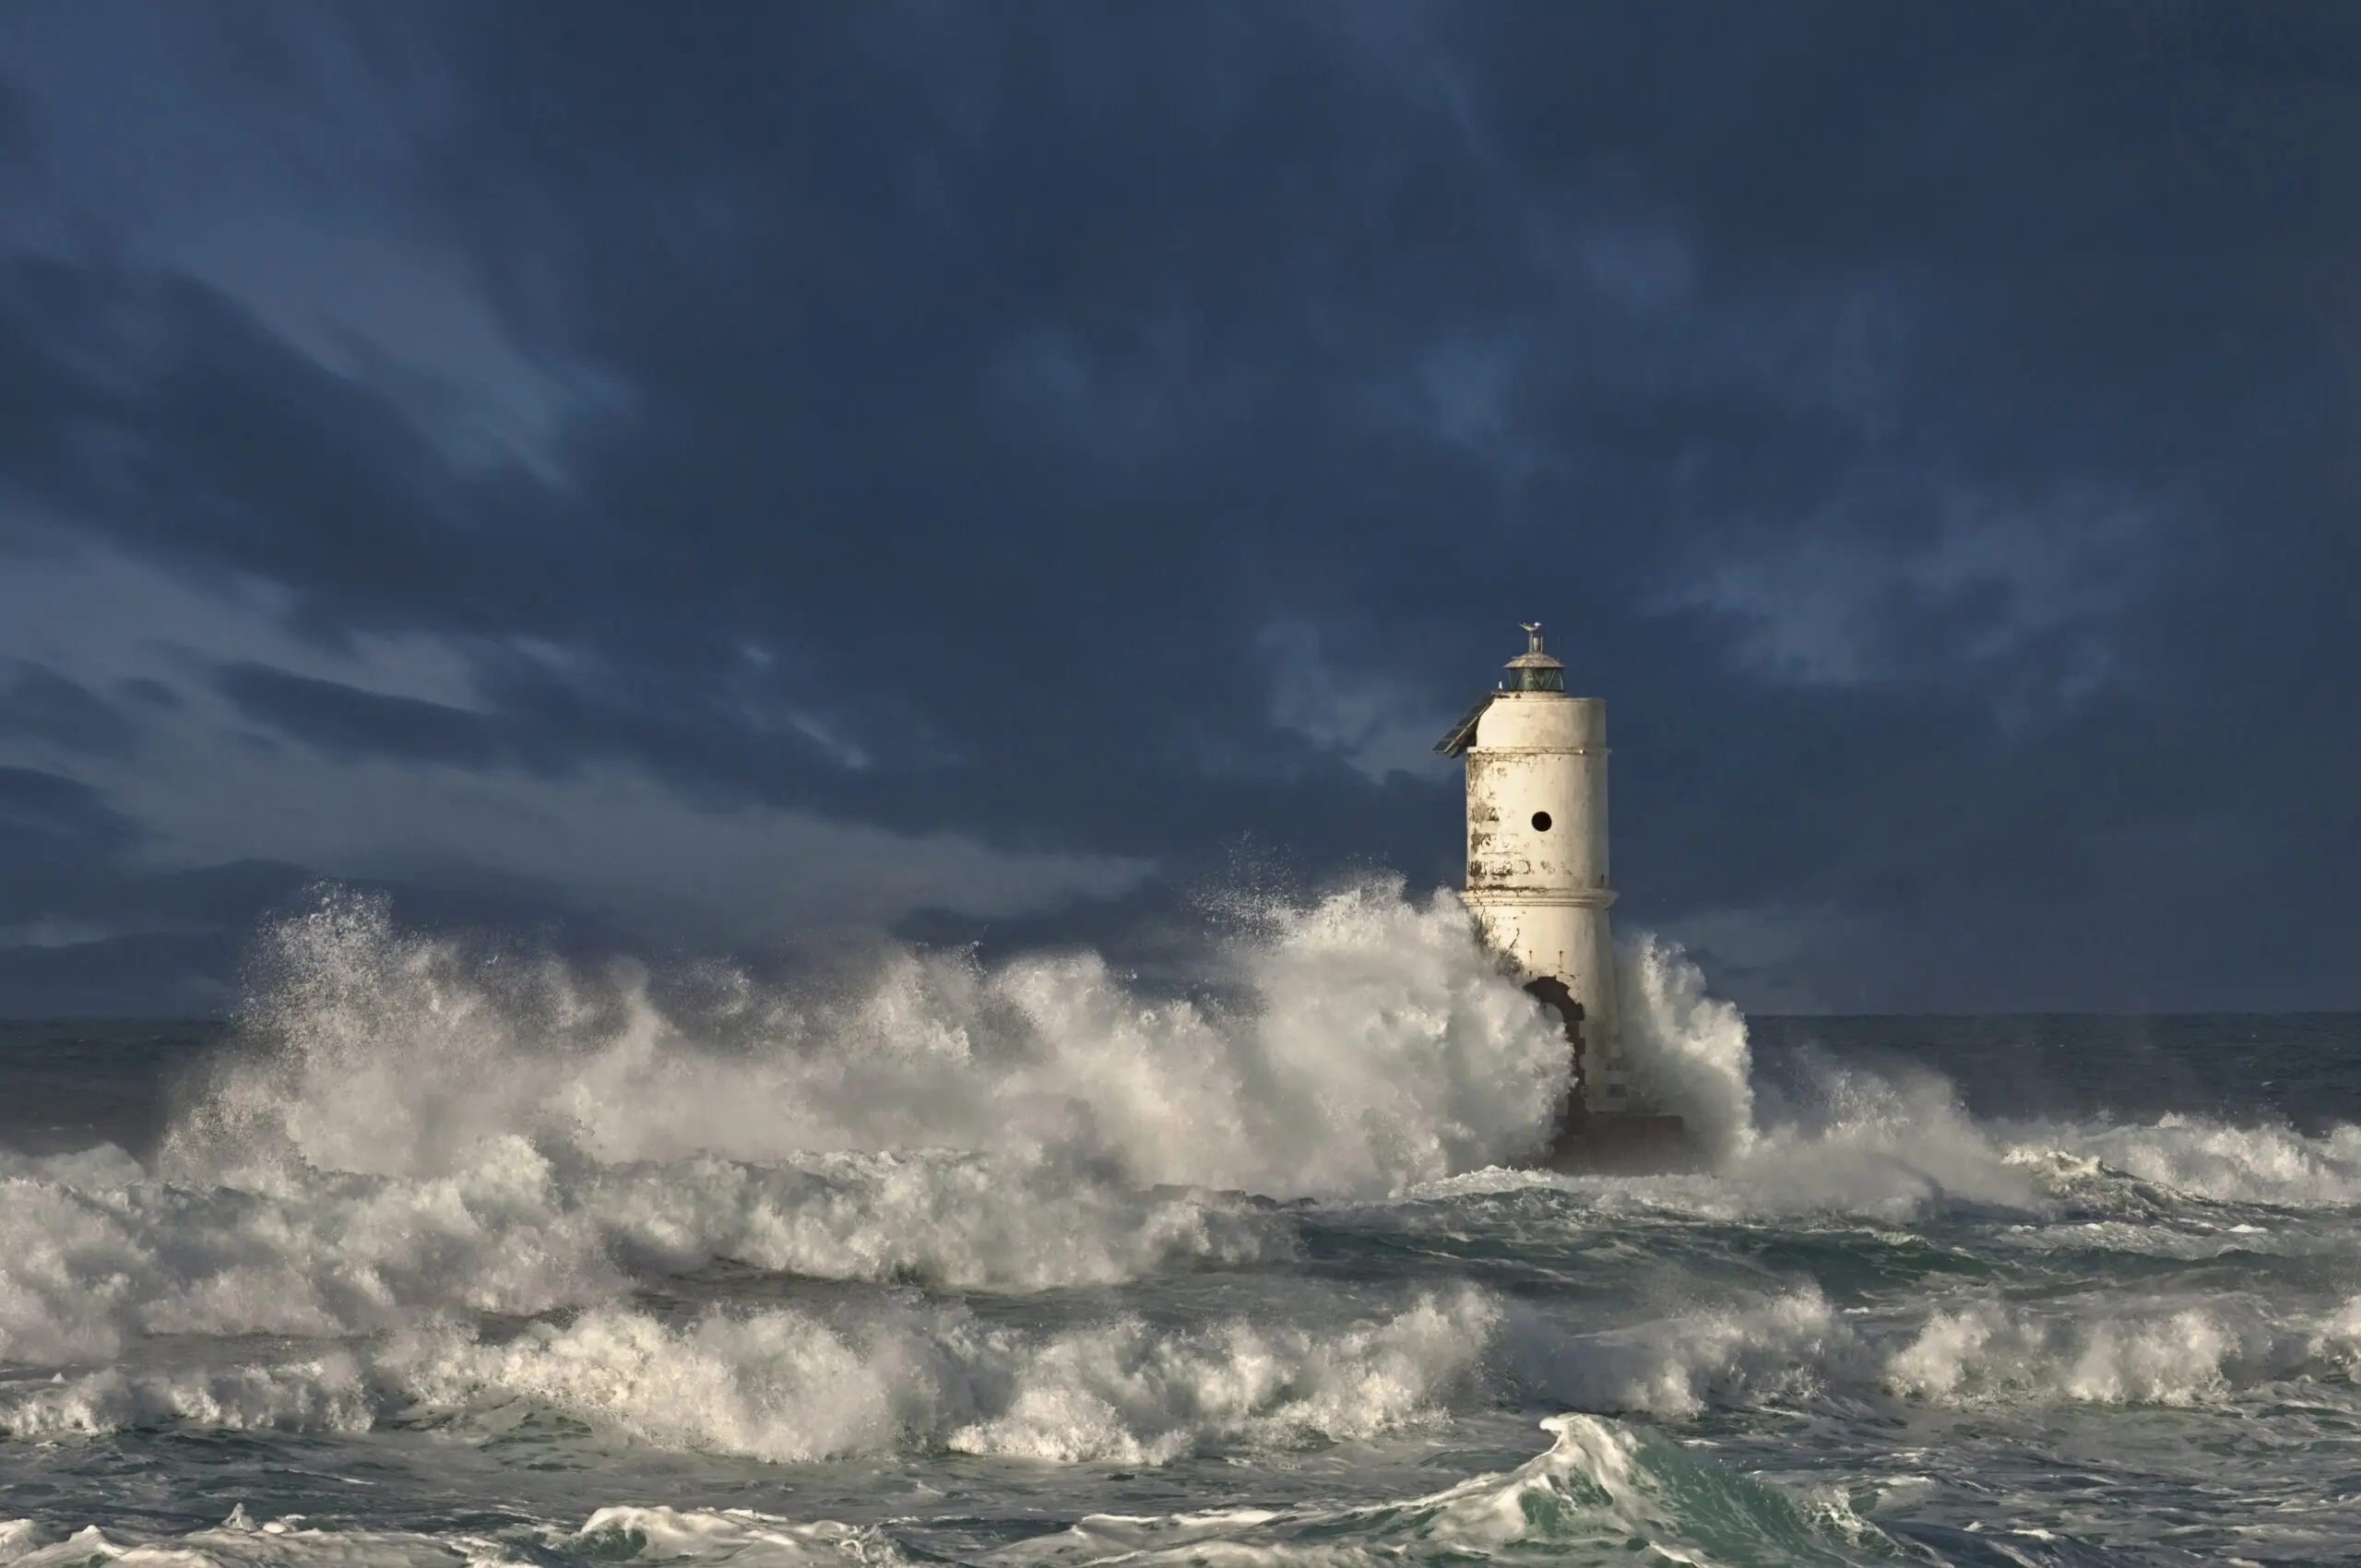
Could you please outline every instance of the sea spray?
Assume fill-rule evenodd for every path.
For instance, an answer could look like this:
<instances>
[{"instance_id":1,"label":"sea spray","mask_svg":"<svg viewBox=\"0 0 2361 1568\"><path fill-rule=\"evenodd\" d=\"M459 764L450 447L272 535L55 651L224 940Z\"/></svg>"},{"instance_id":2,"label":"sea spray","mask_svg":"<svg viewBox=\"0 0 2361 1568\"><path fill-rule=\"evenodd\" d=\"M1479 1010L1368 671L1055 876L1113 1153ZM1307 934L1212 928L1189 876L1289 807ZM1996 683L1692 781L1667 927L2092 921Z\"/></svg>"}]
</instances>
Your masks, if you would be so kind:
<instances>
[{"instance_id":1,"label":"sea spray","mask_svg":"<svg viewBox=\"0 0 2361 1568\"><path fill-rule=\"evenodd\" d=\"M1260 1563L1275 1568L1367 1568L1388 1563L1624 1564L1638 1561L1701 1564L1837 1564L1928 1560L1856 1515L1842 1499L1805 1497L1720 1470L1645 1430L1609 1420L1568 1415L1543 1421L1549 1447L1516 1467L1376 1506L1215 1507L1175 1515L1097 1515L959 1558L992 1568L1185 1568L1185 1564ZM889 1568L944 1559L943 1551L906 1548L893 1525L785 1516L742 1506L706 1508L621 1503L597 1507L577 1526L511 1526L495 1536L323 1527L303 1516L257 1518L239 1504L220 1523L176 1534L46 1528L32 1520L0 1521L0 1563L11 1568L77 1568L124 1558L222 1564L226 1568L401 1568L514 1562L680 1564L686 1568Z\"/></svg>"},{"instance_id":2,"label":"sea spray","mask_svg":"<svg viewBox=\"0 0 2361 1568\"><path fill-rule=\"evenodd\" d=\"M1679 946L1643 933L1618 955L1619 989L1631 1090L1637 1105L1682 1116L1697 1155L1711 1162L1746 1152L1754 1138L1750 1058L1744 1017L1733 1004L1708 995L1703 973Z\"/></svg>"},{"instance_id":3,"label":"sea spray","mask_svg":"<svg viewBox=\"0 0 2361 1568\"><path fill-rule=\"evenodd\" d=\"M712 1155L760 1162L826 1152L946 1147L1054 1161L1133 1182L1311 1194L1383 1194L1419 1181L1529 1155L1540 1146L1563 1076L1563 1043L1482 951L1453 898L1406 901L1394 882L1347 887L1281 917L1270 940L1229 954L1232 1006L1142 995L1089 952L1029 956L988 967L963 954L896 954L864 985L832 993L783 991L748 1002L727 1049L701 1037L697 1019L669 1016L636 972L580 973L546 959L522 963L395 927L384 901L338 893L268 933L267 985L244 1019L252 1050L228 1059L163 1146L168 1171L204 1180L279 1164L409 1177L439 1174L473 1162L489 1141L514 1134L604 1164Z\"/></svg>"},{"instance_id":4,"label":"sea spray","mask_svg":"<svg viewBox=\"0 0 2361 1568\"><path fill-rule=\"evenodd\" d=\"M801 1277L1005 1291L1110 1283L1166 1269L1285 1262L1296 1253L1295 1231L1273 1212L1216 1193L1141 1191L1086 1179L1058 1166L944 1152L813 1156L793 1164L757 1165L702 1156L667 1165L564 1166L518 1135L486 1140L472 1163L444 1175L411 1179L287 1168L256 1187L182 1184L151 1178L129 1161L52 1160L0 1182L0 1360L48 1367L103 1359L147 1335L338 1336L397 1329L424 1316L481 1313L526 1316L615 1298L646 1276L684 1276L720 1260Z\"/></svg>"},{"instance_id":5,"label":"sea spray","mask_svg":"<svg viewBox=\"0 0 2361 1568\"><path fill-rule=\"evenodd\" d=\"M1563 1049L1444 900L1368 883L1319 898L1262 901L1178 999L1137 985L1086 951L980 963L963 954L888 953L853 982L777 988L713 969L698 987L403 932L368 900L330 899L274 934L239 1048L199 1081L153 1165L112 1149L0 1157L0 1556L58 1568L153 1548L231 1565L706 1557L750 1562L1254 1562L1291 1568L1469 1561L1856 1561L1935 1549L1956 1561L2322 1560L2361 1537L2350 1488L2361 1360L2361 1132L2207 1111L1994 1118L1932 1070L1821 1053L1750 1087L1747 1026L1672 949L1640 941L1622 976L1637 1077L1707 1138L1714 1159L1679 1175L1568 1177L1512 1164L1542 1133ZM72 1082L70 1059L51 1056L13 1082Z\"/></svg>"},{"instance_id":6,"label":"sea spray","mask_svg":"<svg viewBox=\"0 0 2361 1568\"><path fill-rule=\"evenodd\" d=\"M487 1431L514 1405L550 1409L653 1446L791 1462L847 1454L945 1449L1044 1463L1166 1464L1208 1444L1288 1448L1370 1437L1432 1420L1473 1396L1501 1308L1481 1291L1424 1292L1375 1314L1332 1297L1300 1301L1306 1321L1276 1324L1232 1315L1180 1333L1132 1314L1051 1330L1013 1328L952 1305L885 1304L857 1313L796 1307L705 1314L683 1323L615 1305L492 1336L449 1321L431 1322L363 1347L273 1363L105 1372L0 1389L0 1432L22 1438L148 1427L351 1432L421 1409Z\"/></svg>"},{"instance_id":7,"label":"sea spray","mask_svg":"<svg viewBox=\"0 0 2361 1568\"><path fill-rule=\"evenodd\" d=\"M1801 1498L1703 1464L1660 1436L1619 1421L1576 1414L1553 1417L1541 1423L1553 1440L1548 1450L1509 1472L1477 1476L1444 1491L1378 1506L1277 1512L1240 1508L1171 1516L1095 1516L991 1554L995 1568L1086 1568L1117 1562L1136 1568L1188 1568L1207 1563L1262 1563L1276 1568L1350 1568L1406 1562L1533 1563L1833 1564L1926 1560L1857 1516L1842 1500Z\"/></svg>"}]
</instances>

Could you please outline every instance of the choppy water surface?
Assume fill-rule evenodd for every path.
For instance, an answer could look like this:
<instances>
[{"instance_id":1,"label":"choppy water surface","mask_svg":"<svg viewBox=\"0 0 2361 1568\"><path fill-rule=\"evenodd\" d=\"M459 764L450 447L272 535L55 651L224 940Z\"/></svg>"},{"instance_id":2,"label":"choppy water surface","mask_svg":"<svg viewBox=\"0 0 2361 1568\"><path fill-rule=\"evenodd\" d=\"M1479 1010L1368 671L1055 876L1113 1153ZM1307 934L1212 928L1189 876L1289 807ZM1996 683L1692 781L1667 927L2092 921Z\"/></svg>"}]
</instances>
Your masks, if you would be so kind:
<instances>
[{"instance_id":1,"label":"choppy water surface","mask_svg":"<svg viewBox=\"0 0 2361 1568\"><path fill-rule=\"evenodd\" d=\"M670 990L404 934L370 904L333 901L275 932L267 977L233 1030L13 1025L0 1041L0 1565L152 1561L278 1563L902 1562L1260 1564L1454 1562L2319 1562L2361 1558L2361 1138L2350 1018L1771 1020L1752 1029L1662 951L1628 956L1625 1012L1653 1087L1710 1140L1710 1171L1649 1179L1560 1179L1512 1169L1542 1137L1560 1049L1517 990L1489 970L1456 910L1371 885L1261 921L1188 1001L1146 993L1086 954L979 966L955 955L900 956L856 983L773 992L718 971Z\"/></svg>"}]
</instances>

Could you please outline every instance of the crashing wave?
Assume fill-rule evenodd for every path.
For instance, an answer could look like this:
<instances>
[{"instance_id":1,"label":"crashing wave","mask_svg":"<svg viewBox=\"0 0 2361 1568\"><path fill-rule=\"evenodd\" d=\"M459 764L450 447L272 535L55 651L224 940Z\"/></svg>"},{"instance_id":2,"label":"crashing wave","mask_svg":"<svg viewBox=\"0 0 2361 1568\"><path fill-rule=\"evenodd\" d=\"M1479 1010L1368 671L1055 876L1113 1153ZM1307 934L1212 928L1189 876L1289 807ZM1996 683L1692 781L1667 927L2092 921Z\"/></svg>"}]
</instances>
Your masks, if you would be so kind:
<instances>
[{"instance_id":1,"label":"crashing wave","mask_svg":"<svg viewBox=\"0 0 2361 1568\"><path fill-rule=\"evenodd\" d=\"M326 1357L213 1372L103 1372L0 1390L0 1431L23 1438L161 1425L352 1431L422 1410L487 1420L521 1402L657 1446L795 1462L856 1453L939 1449L1057 1463L1162 1464L1212 1443L1273 1447L1366 1437L1433 1419L1475 1384L1500 1309L1478 1291L1419 1297L1385 1316L1278 1325L1234 1316L1177 1332L1133 1315L1048 1333L999 1326L958 1308L884 1310L848 1319L792 1308L668 1323L643 1312L610 1306L494 1339L454 1324L422 1328Z\"/></svg>"}]
</instances>

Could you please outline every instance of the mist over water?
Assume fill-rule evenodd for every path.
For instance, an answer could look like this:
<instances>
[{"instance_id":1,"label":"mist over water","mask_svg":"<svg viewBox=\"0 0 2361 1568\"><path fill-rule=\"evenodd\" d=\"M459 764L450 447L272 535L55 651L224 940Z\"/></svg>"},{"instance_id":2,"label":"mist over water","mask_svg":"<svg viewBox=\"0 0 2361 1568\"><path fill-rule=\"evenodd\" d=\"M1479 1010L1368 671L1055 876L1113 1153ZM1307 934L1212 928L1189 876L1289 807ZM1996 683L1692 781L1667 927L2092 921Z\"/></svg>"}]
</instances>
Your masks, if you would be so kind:
<instances>
[{"instance_id":1,"label":"mist over water","mask_svg":"<svg viewBox=\"0 0 2361 1568\"><path fill-rule=\"evenodd\" d=\"M1857 1024L1783 1022L1767 1045L1674 948L1642 937L1622 956L1627 1041L1644 1098L1688 1118L1704 1167L1684 1175L1571 1179L1523 1168L1546 1142L1563 1085L1564 1042L1477 944L1456 901L1372 880L1239 921L1185 995L1148 991L1087 951L1007 959L916 950L796 986L567 964L402 929L383 903L335 893L263 934L254 992L231 1033L180 1075L160 1133L116 1143L0 1132L0 1564L78 1564L158 1546L214 1562L898 1561L1536 1560L2080 1562L2314 1559L2361 1554L2361 1518L2339 1479L2361 1455L2361 1130L2245 1097L2154 1101L2167 1071L2109 1022L2053 1022L2055 1082L2035 1073L2022 1022L1960 1020L1940 1064ZM2361 1031L2321 1020L2170 1056L2185 1067L2244 1051L2244 1084L2318 1085ZM74 1097L119 1095L125 1057L0 1052L0 1093L60 1102L0 1128L77 1126ZM2138 1090L2111 1083L2113 1061L2147 1061Z\"/></svg>"}]
</instances>

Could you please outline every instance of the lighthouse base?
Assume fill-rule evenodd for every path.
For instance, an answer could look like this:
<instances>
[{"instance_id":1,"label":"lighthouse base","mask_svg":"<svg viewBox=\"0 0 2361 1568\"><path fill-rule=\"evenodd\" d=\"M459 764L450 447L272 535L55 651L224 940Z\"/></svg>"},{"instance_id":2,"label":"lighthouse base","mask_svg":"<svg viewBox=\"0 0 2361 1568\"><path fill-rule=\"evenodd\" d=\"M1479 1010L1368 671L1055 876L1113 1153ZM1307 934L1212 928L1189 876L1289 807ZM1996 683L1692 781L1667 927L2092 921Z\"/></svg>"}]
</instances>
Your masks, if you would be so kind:
<instances>
[{"instance_id":1,"label":"lighthouse base","mask_svg":"<svg viewBox=\"0 0 2361 1568\"><path fill-rule=\"evenodd\" d=\"M1679 1115L1587 1109L1589 1091L1586 1071L1585 1010L1562 978L1546 974L1523 987L1559 1024L1569 1047L1570 1079L1549 1149L1534 1167L1566 1173L1643 1174L1679 1172L1697 1169L1696 1152L1687 1138L1684 1121Z\"/></svg>"},{"instance_id":2,"label":"lighthouse base","mask_svg":"<svg viewBox=\"0 0 2361 1568\"><path fill-rule=\"evenodd\" d=\"M1667 1174L1697 1169L1696 1152L1686 1134L1683 1118L1668 1114L1596 1112L1562 1126L1547 1156L1538 1163L1542 1169L1571 1174Z\"/></svg>"}]
</instances>

